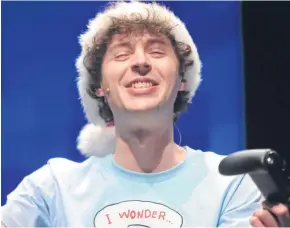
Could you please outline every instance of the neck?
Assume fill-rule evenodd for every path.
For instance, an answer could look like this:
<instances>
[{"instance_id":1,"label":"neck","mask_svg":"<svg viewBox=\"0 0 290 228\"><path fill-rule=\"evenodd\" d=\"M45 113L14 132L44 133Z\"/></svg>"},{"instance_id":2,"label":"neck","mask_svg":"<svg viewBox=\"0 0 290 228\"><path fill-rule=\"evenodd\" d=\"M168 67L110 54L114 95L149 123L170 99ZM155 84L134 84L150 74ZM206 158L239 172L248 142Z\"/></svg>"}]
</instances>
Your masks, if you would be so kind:
<instances>
[{"instance_id":1,"label":"neck","mask_svg":"<svg viewBox=\"0 0 290 228\"><path fill-rule=\"evenodd\" d=\"M114 157L115 162L126 169L133 171L150 173L163 171L171 168L177 165L182 162L185 158L185 150L181 147L175 144L173 140L173 123L169 126L156 126L152 128L152 126L148 129L140 127L139 128L133 127L128 128L125 130L120 130L116 124L117 139L116 150Z\"/></svg>"}]
</instances>

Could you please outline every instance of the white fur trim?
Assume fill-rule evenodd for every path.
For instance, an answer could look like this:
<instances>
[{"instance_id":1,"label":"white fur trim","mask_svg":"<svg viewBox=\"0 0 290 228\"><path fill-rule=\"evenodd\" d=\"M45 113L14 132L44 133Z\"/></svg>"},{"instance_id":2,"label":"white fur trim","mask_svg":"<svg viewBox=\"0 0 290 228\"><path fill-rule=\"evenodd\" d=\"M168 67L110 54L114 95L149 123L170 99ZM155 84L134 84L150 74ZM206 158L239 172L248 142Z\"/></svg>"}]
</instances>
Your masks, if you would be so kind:
<instances>
[{"instance_id":1,"label":"white fur trim","mask_svg":"<svg viewBox=\"0 0 290 228\"><path fill-rule=\"evenodd\" d=\"M99 115L98 110L99 110L97 102L87 94L87 90L89 75L83 63L84 58L89 50L94 47L94 41L101 39L108 30L112 23L110 19L112 17L119 18L125 15L130 18L132 13L137 13L145 18L148 18L148 11L150 12L154 11L157 16L158 14L157 20L169 22L172 26L171 34L175 37L175 40L190 45L192 52L187 58L194 61L194 66L188 67L184 75L186 80L185 91L189 91L189 101L190 103L201 81L201 62L195 45L184 23L169 10L167 8L156 3L136 2L117 2L114 7L96 15L96 17L89 21L88 28L86 32L80 36L79 42L82 48L81 54L76 61L76 65L79 75L77 84L81 100L86 117L90 123L94 124L96 126L102 126L96 131L91 131L91 128L84 128L81 133L81 137L79 137L78 147L83 154L100 156L99 152L91 152L93 151L92 147L104 148L106 146L100 144L108 141L96 137L101 137L101 129L104 129L105 123ZM98 136L93 136L89 134L98 134ZM89 140L94 140L94 142L89 142Z\"/></svg>"},{"instance_id":2,"label":"white fur trim","mask_svg":"<svg viewBox=\"0 0 290 228\"><path fill-rule=\"evenodd\" d=\"M114 153L115 149L115 128L113 127L105 127L97 126L93 124L88 124L83 127L78 137L78 147L77 147L85 156L97 155L101 157L105 156L108 154Z\"/></svg>"}]
</instances>

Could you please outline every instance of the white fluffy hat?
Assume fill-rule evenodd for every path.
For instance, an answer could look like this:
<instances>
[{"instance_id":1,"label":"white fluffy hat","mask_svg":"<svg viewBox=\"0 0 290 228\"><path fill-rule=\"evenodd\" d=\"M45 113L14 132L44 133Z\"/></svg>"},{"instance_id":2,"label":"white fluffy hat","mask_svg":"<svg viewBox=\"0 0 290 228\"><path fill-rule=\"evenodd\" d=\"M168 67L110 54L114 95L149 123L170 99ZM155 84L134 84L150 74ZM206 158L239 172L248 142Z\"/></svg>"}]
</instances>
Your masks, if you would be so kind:
<instances>
[{"instance_id":1,"label":"white fluffy hat","mask_svg":"<svg viewBox=\"0 0 290 228\"><path fill-rule=\"evenodd\" d=\"M192 51L190 55L186 57L189 60L193 60L194 64L186 69L184 73L184 79L186 80L185 91L189 92L188 96L190 103L201 81L201 62L195 45L184 23L171 11L164 6L156 3L136 2L117 2L115 6L96 15L93 19L89 21L86 32L81 35L79 40L82 50L80 56L77 58L76 65L78 72L78 79L77 84L81 100L88 123L81 131L78 138L78 148L85 156L104 156L114 152L115 146L115 131L114 126L108 127L103 119L98 114L98 102L89 95L87 91L90 76L89 73L84 65L84 59L90 49L94 47L96 40L101 40L104 35L105 35L112 25L112 21L111 18L120 18L125 16L132 19L134 22L136 13L144 18L150 18L147 13L158 15L158 17L152 17L151 20L163 22L166 21L172 25L171 36L172 34L176 41L185 43L191 47Z\"/></svg>"}]
</instances>

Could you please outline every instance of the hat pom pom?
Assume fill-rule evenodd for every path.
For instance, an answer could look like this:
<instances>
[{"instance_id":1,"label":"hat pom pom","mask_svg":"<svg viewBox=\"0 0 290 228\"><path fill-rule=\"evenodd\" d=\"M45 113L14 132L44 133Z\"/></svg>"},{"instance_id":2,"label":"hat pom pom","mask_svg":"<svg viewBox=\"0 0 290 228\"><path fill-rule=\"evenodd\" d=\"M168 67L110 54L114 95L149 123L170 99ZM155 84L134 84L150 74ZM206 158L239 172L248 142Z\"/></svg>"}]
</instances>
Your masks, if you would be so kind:
<instances>
[{"instance_id":1,"label":"hat pom pom","mask_svg":"<svg viewBox=\"0 0 290 228\"><path fill-rule=\"evenodd\" d=\"M116 143L115 132L115 127L113 126L108 127L108 126L105 127L99 126L92 124L86 124L82 129L78 137L77 142L77 147L83 155L87 156L91 156L104 157L109 154L111 154L115 152Z\"/></svg>"}]
</instances>

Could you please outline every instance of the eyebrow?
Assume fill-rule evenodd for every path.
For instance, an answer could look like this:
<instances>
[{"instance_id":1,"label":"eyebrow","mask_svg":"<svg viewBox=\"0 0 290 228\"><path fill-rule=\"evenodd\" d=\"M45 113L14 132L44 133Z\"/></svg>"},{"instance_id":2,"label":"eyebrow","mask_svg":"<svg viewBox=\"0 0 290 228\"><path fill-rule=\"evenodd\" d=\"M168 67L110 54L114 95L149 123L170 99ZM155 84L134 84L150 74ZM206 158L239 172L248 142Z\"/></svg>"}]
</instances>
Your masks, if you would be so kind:
<instances>
[{"instance_id":1,"label":"eyebrow","mask_svg":"<svg viewBox=\"0 0 290 228\"><path fill-rule=\"evenodd\" d=\"M162 39L154 38L152 38L148 40L147 43L148 46L157 43L155 44L167 45L167 42Z\"/></svg>"},{"instance_id":2,"label":"eyebrow","mask_svg":"<svg viewBox=\"0 0 290 228\"><path fill-rule=\"evenodd\" d=\"M120 42L113 44L109 45L109 50L113 50L120 47L125 47L130 48L132 47L130 42L128 41L122 41L124 42ZM151 38L146 41L146 46L149 46L155 44L167 45L167 42L162 39L155 38Z\"/></svg>"},{"instance_id":3,"label":"eyebrow","mask_svg":"<svg viewBox=\"0 0 290 228\"><path fill-rule=\"evenodd\" d=\"M130 48L131 46L130 42L127 42L126 41L122 42L116 43L108 46L110 47L108 49L112 50L120 47L126 47Z\"/></svg>"}]
</instances>

